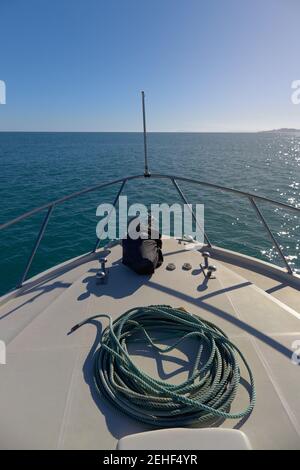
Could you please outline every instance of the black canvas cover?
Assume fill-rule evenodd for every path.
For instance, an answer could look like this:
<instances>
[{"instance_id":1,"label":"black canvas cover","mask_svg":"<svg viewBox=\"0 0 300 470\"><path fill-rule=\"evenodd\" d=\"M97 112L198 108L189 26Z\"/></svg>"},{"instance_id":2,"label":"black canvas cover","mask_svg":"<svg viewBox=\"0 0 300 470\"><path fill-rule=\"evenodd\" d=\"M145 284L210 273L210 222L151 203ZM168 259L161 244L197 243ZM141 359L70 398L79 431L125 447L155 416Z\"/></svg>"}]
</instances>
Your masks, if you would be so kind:
<instances>
[{"instance_id":1,"label":"black canvas cover","mask_svg":"<svg viewBox=\"0 0 300 470\"><path fill-rule=\"evenodd\" d=\"M162 241L160 233L152 228L148 227L148 239L139 238L135 239L130 238L129 234L127 234L127 238L124 238L122 242L123 254L122 262L133 270L139 274L152 274L156 268L160 266L163 261L163 257L161 249L162 247Z\"/></svg>"}]
</instances>

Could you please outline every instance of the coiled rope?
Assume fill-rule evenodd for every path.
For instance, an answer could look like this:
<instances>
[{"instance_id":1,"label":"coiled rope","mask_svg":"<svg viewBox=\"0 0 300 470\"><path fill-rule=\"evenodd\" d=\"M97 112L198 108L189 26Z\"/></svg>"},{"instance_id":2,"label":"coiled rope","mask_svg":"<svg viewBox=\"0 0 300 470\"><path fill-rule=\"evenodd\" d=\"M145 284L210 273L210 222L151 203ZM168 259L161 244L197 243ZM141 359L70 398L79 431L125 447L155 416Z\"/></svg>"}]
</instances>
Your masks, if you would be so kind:
<instances>
[{"instance_id":1,"label":"coiled rope","mask_svg":"<svg viewBox=\"0 0 300 470\"><path fill-rule=\"evenodd\" d=\"M109 319L109 325L102 333L101 346L96 352L94 366L94 377L98 391L120 410L133 418L145 423L160 427L184 426L197 423L206 424L217 418L226 418L237 419L242 418L251 412L255 403L255 387L252 372L243 354L228 338L223 331L213 324L181 309L163 305L146 306L131 309L112 322L110 315L97 315L85 320L72 328L72 332L93 319L104 317ZM199 348L190 377L177 385L151 377L137 366L130 357L128 350L128 343L145 341L161 353L168 353L190 337L199 341ZM238 353L247 370L250 381L249 404L247 408L237 413L230 413L229 409L237 393L240 382L240 370L237 358ZM163 339L175 338L175 342L171 346L161 347L154 343L158 339L150 336L151 332L157 335L157 331ZM204 350L207 360L203 364L201 358Z\"/></svg>"}]
</instances>

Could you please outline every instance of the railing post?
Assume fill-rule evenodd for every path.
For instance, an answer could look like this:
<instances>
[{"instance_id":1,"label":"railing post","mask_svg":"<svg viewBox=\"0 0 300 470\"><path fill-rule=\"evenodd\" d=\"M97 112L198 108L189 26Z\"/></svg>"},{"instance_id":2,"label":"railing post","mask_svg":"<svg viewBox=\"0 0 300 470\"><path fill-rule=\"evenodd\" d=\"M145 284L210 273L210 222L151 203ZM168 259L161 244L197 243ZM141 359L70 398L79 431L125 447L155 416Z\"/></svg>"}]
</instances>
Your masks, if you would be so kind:
<instances>
[{"instance_id":1,"label":"railing post","mask_svg":"<svg viewBox=\"0 0 300 470\"><path fill-rule=\"evenodd\" d=\"M118 201L120 196L127 181L127 179L125 179L122 183L122 184L113 203L113 207L111 211L109 213L107 219L107 221L109 221L113 210L114 209ZM92 253L96 252L100 244L101 240L101 238L99 238L98 237L94 248L92 251ZM102 234L103 232L102 230L100 237L101 237Z\"/></svg>"},{"instance_id":2,"label":"railing post","mask_svg":"<svg viewBox=\"0 0 300 470\"><path fill-rule=\"evenodd\" d=\"M263 224L267 231L270 238L273 242L276 248L286 267L289 274L293 275L293 272L287 261L285 256L279 244L270 229L265 218L257 205L253 197L249 197L249 199L256 212Z\"/></svg>"},{"instance_id":3,"label":"railing post","mask_svg":"<svg viewBox=\"0 0 300 470\"><path fill-rule=\"evenodd\" d=\"M204 236L204 238L208 246L210 247L212 246L205 232L199 224L195 215L193 209L191 209L190 205L187 200L179 186L174 178L171 178L174 185L181 198L188 207L193 219L203 234Z\"/></svg>"},{"instance_id":4,"label":"railing post","mask_svg":"<svg viewBox=\"0 0 300 470\"><path fill-rule=\"evenodd\" d=\"M20 282L18 286L16 287L21 288L23 284L26 279L28 273L35 255L38 248L42 239L48 223L49 219L50 216L54 208L54 204L49 207L49 208L43 222L39 232L38 236L34 245L30 256L28 260L23 274Z\"/></svg>"}]
</instances>

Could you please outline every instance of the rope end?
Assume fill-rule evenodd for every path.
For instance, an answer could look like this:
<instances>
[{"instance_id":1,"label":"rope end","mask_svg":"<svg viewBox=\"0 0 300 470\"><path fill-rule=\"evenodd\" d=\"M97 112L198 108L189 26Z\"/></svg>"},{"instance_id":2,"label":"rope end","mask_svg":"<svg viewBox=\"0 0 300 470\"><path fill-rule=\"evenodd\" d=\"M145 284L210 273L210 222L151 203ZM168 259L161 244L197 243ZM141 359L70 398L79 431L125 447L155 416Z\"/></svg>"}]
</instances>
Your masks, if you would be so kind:
<instances>
[{"instance_id":1,"label":"rope end","mask_svg":"<svg viewBox=\"0 0 300 470\"><path fill-rule=\"evenodd\" d=\"M68 335L70 335L77 330L80 326L80 324L77 324L73 326L68 333Z\"/></svg>"}]
</instances>

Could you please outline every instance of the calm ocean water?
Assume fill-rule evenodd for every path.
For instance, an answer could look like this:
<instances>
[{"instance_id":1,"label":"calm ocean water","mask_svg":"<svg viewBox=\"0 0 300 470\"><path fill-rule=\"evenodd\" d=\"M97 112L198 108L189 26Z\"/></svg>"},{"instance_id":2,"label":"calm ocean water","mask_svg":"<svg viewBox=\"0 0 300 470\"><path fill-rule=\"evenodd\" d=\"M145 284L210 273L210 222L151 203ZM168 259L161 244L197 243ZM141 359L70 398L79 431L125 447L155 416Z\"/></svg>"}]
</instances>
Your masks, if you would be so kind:
<instances>
[{"instance_id":1,"label":"calm ocean water","mask_svg":"<svg viewBox=\"0 0 300 470\"><path fill-rule=\"evenodd\" d=\"M0 223L7 221L30 209L69 193L97 183L143 172L143 145L142 134L136 133L0 133ZM148 140L150 168L152 172L167 173L194 178L256 193L300 207L300 133L277 133L239 134L149 133ZM248 202L224 193L185 184L180 184L191 203L205 203L205 227L212 243L264 259L280 265L280 261ZM30 276L67 259L91 250L95 243L96 207L102 202L111 202L117 190L117 186L86 195L70 201L55 209L31 269ZM39 214L23 222L0 232L0 294L6 292L17 283L30 252L44 214ZM292 266L300 272L300 217L294 212L270 207L264 203L260 205ZM130 202L166 203L181 202L170 182L145 179L129 183L124 193L128 195Z\"/></svg>"}]
</instances>

